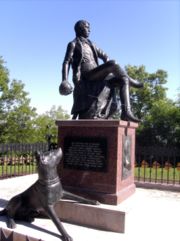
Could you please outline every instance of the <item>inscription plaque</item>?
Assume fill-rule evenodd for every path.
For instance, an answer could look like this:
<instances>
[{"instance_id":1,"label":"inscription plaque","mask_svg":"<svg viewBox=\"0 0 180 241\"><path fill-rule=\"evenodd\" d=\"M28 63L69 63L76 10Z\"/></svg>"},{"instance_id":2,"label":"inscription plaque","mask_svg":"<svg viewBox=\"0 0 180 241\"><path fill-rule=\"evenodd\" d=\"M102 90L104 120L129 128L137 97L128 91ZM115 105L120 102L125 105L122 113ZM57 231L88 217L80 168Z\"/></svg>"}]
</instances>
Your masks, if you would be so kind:
<instances>
[{"instance_id":1,"label":"inscription plaque","mask_svg":"<svg viewBox=\"0 0 180 241\"><path fill-rule=\"evenodd\" d=\"M64 140L64 163L63 161L64 168L93 171L100 171L105 172L107 169L107 142L106 138L82 137L65 137Z\"/></svg>"}]
</instances>

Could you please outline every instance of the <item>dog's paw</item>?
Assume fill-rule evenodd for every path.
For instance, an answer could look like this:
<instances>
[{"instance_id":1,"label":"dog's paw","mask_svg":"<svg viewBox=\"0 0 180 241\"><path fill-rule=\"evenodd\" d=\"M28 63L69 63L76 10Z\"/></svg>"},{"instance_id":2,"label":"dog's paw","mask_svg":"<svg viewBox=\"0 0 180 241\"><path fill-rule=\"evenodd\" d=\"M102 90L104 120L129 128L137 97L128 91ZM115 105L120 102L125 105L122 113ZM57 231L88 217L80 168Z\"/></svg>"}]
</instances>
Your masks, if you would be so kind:
<instances>
[{"instance_id":1,"label":"dog's paw","mask_svg":"<svg viewBox=\"0 0 180 241\"><path fill-rule=\"evenodd\" d=\"M8 218L7 223L7 227L11 229L15 229L16 228L16 224L13 218Z\"/></svg>"},{"instance_id":2,"label":"dog's paw","mask_svg":"<svg viewBox=\"0 0 180 241\"><path fill-rule=\"evenodd\" d=\"M23 220L30 223L34 222L35 218L34 220L34 217L28 216L30 217L27 217Z\"/></svg>"},{"instance_id":3,"label":"dog's paw","mask_svg":"<svg viewBox=\"0 0 180 241\"><path fill-rule=\"evenodd\" d=\"M90 202L89 200L89 204L94 205L100 205L100 202L95 200L91 200Z\"/></svg>"},{"instance_id":4,"label":"dog's paw","mask_svg":"<svg viewBox=\"0 0 180 241\"><path fill-rule=\"evenodd\" d=\"M100 205L101 203L99 201L95 201L95 205Z\"/></svg>"},{"instance_id":5,"label":"dog's paw","mask_svg":"<svg viewBox=\"0 0 180 241\"><path fill-rule=\"evenodd\" d=\"M65 236L63 236L62 240L65 241L73 241L73 238L71 236L67 235Z\"/></svg>"}]
</instances>

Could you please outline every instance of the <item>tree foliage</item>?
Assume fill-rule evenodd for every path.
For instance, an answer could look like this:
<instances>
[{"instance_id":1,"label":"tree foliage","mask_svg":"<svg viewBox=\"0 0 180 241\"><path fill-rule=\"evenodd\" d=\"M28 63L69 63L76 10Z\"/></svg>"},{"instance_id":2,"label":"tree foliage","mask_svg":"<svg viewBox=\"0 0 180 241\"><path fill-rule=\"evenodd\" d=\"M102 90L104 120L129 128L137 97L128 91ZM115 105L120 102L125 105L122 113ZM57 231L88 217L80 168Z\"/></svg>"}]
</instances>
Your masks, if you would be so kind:
<instances>
[{"instance_id":1,"label":"tree foliage","mask_svg":"<svg viewBox=\"0 0 180 241\"><path fill-rule=\"evenodd\" d=\"M69 119L70 117L67 113L67 112L63 110L61 106L55 107L57 106L52 106L52 108L48 111L43 114L37 116L34 120L34 126L33 141L36 142L41 142L48 138L48 134L52 136L52 140L50 141L57 142L57 126L55 125L55 121L59 119Z\"/></svg>"},{"instance_id":2,"label":"tree foliage","mask_svg":"<svg viewBox=\"0 0 180 241\"><path fill-rule=\"evenodd\" d=\"M134 66L128 66L130 65L126 66L126 70L131 77L135 79L138 79L139 81L144 83L144 88L139 89L131 88L131 97L132 107L134 110L135 115L136 115L141 119L143 119L145 115L149 114L149 113L155 102L161 100L165 100L166 98L166 90L168 89L163 86L167 83L167 74L166 72L162 70L158 70L154 73L148 73L145 68L145 66L138 66L140 67Z\"/></svg>"},{"instance_id":3,"label":"tree foliage","mask_svg":"<svg viewBox=\"0 0 180 241\"><path fill-rule=\"evenodd\" d=\"M165 146L173 145L178 146L180 143L180 109L178 105L179 102L174 102L166 97L167 88L163 86L167 83L167 72L163 70L158 70L154 73L147 73L144 66L127 66L126 69L129 75L134 78L140 81L144 82L144 88L140 89L136 89L132 88L131 91L132 102L133 112L142 120L137 131L137 140L139 144L144 145L167 145Z\"/></svg>"},{"instance_id":4,"label":"tree foliage","mask_svg":"<svg viewBox=\"0 0 180 241\"><path fill-rule=\"evenodd\" d=\"M140 126L138 132L138 142L142 145L154 145L159 144L157 145L172 146L179 146L180 144L180 110L172 101L168 100L158 100L160 101L156 101L151 109L150 113L145 117L145 119Z\"/></svg>"},{"instance_id":5,"label":"tree foliage","mask_svg":"<svg viewBox=\"0 0 180 241\"><path fill-rule=\"evenodd\" d=\"M32 119L36 114L36 110L30 106L30 99L28 98L28 94L24 89L24 85L21 81L13 80L11 81L9 77L9 70L5 67L5 63L1 57L0 59L0 139L1 143L18 142L29 142L30 138L30 134L32 129Z\"/></svg>"},{"instance_id":6,"label":"tree foliage","mask_svg":"<svg viewBox=\"0 0 180 241\"><path fill-rule=\"evenodd\" d=\"M37 114L36 109L30 106L30 98L28 98L28 93L24 89L24 85L22 81L18 81L14 79L10 80L9 76L9 72L5 65L4 60L0 56L0 143L18 143L43 142L47 140L45 138L48 130L55 136L57 133L57 129L54 123L56 119L65 119L69 118L68 114L60 107L53 106L50 111L44 114L40 115ZM47 130L47 126L50 128Z\"/></svg>"}]
</instances>

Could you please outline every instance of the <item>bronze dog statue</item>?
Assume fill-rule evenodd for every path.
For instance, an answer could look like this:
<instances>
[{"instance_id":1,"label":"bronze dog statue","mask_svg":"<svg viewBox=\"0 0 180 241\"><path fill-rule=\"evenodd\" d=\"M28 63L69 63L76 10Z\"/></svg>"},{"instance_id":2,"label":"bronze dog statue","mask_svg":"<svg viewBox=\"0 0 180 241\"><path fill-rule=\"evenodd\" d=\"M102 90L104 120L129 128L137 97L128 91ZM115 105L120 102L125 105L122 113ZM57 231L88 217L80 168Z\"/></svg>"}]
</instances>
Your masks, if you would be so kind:
<instances>
[{"instance_id":1,"label":"bronze dog statue","mask_svg":"<svg viewBox=\"0 0 180 241\"><path fill-rule=\"evenodd\" d=\"M49 151L44 153L38 152L37 151L36 155L38 174L38 180L31 186L23 192L13 197L8 203L4 210L0 211L0 215L6 215L8 219L7 220L7 226L10 228L15 228L16 224L14 220L20 220L24 221L31 222L40 215L42 211L46 213L51 219L54 223L61 234L64 241L71 241L73 240L66 231L63 226L60 220L57 216L54 207L55 203L64 197L76 200L88 204L96 205L100 204L96 201L87 199L71 193L64 191L60 179L57 172L57 167L62 157L62 153L61 148L58 149Z\"/></svg>"}]
</instances>

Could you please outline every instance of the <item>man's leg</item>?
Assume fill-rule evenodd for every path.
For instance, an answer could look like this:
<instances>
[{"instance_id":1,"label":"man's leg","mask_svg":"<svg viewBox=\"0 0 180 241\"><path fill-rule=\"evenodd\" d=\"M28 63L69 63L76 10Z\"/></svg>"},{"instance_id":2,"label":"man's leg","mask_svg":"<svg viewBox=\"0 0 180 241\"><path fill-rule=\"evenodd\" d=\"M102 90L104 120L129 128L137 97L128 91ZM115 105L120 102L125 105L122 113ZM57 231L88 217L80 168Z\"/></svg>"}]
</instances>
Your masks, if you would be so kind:
<instances>
[{"instance_id":1,"label":"man's leg","mask_svg":"<svg viewBox=\"0 0 180 241\"><path fill-rule=\"evenodd\" d=\"M131 110L130 98L129 89L129 80L126 78L123 79L124 83L120 86L120 92L121 108L122 112L121 115L121 119L127 121L140 122L140 120L134 116Z\"/></svg>"},{"instance_id":2,"label":"man's leg","mask_svg":"<svg viewBox=\"0 0 180 241\"><path fill-rule=\"evenodd\" d=\"M117 85L121 84L123 78L128 78L128 84L133 87L138 88L139 88L143 87L143 83L139 82L139 81L134 79L129 76L128 75L114 60L111 60L99 66L85 74L84 78L89 81L100 81L106 78L109 74L113 74L116 80L116 81L113 83Z\"/></svg>"},{"instance_id":3,"label":"man's leg","mask_svg":"<svg viewBox=\"0 0 180 241\"><path fill-rule=\"evenodd\" d=\"M139 88L143 86L144 85L139 82L129 77L125 71L117 64L113 61L108 61L108 62L99 66L93 70L87 73L86 79L90 81L98 81L105 79L109 74L113 74L115 76L108 80L110 86L116 87L120 89L120 97L121 101L122 111L121 119L124 120L128 121L139 122L140 120L134 116L131 110L131 109L129 90L131 84L134 87Z\"/></svg>"},{"instance_id":4,"label":"man's leg","mask_svg":"<svg viewBox=\"0 0 180 241\"><path fill-rule=\"evenodd\" d=\"M88 81L101 81L105 79L109 74L113 74L114 76L120 80L123 76L127 76L126 72L117 64L116 63L114 60L111 60L107 62L103 64L102 64L90 71L86 73L81 77Z\"/></svg>"}]
</instances>

